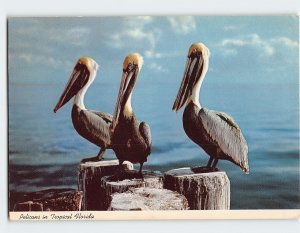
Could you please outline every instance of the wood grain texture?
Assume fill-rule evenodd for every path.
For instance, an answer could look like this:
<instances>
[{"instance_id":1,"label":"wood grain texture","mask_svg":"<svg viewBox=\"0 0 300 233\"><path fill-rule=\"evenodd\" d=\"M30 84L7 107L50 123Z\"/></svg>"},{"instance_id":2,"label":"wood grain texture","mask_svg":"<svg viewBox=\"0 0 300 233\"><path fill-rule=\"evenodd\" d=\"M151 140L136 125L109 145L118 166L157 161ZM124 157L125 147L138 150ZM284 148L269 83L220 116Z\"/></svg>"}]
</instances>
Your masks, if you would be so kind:
<instances>
[{"instance_id":1,"label":"wood grain texture","mask_svg":"<svg viewBox=\"0 0 300 233\"><path fill-rule=\"evenodd\" d=\"M81 163L79 167L78 178L78 189L83 192L83 210L106 210L103 206L103 200L105 197L105 193L101 188L101 184L100 182L102 177L112 175L118 171L119 167L119 160L103 160L105 161L93 162L89 162L82 164ZM133 170L133 164L129 162L125 161L123 164L123 168L129 170Z\"/></svg>"},{"instance_id":2,"label":"wood grain texture","mask_svg":"<svg viewBox=\"0 0 300 233\"><path fill-rule=\"evenodd\" d=\"M170 190L145 187L137 188L131 189L124 193L114 193L112 196L112 200L110 206L108 210L113 211L121 211L144 210L189 210L188 203L186 198L178 193Z\"/></svg>"},{"instance_id":3,"label":"wood grain texture","mask_svg":"<svg viewBox=\"0 0 300 233\"><path fill-rule=\"evenodd\" d=\"M143 173L144 175L144 179L135 179L137 178L126 179L115 181L111 181L109 176L103 177L101 180L101 188L106 191L105 192L105 199L104 204L106 209L108 208L111 202L112 198L112 194L117 193L122 193L134 188L147 187L151 188L162 189L163 187L163 177L161 173L159 172L156 173L144 171Z\"/></svg>"},{"instance_id":4,"label":"wood grain texture","mask_svg":"<svg viewBox=\"0 0 300 233\"><path fill-rule=\"evenodd\" d=\"M10 207L11 211L80 211L81 209L83 196L82 192L71 189L48 189L34 192L14 193L10 193Z\"/></svg>"},{"instance_id":5,"label":"wood grain texture","mask_svg":"<svg viewBox=\"0 0 300 233\"><path fill-rule=\"evenodd\" d=\"M189 168L181 168L179 169L174 169L169 171L164 174L164 188L176 191L186 197L189 203L190 209L195 210L230 210L230 182L225 172L222 171L206 173L195 173Z\"/></svg>"}]
</instances>

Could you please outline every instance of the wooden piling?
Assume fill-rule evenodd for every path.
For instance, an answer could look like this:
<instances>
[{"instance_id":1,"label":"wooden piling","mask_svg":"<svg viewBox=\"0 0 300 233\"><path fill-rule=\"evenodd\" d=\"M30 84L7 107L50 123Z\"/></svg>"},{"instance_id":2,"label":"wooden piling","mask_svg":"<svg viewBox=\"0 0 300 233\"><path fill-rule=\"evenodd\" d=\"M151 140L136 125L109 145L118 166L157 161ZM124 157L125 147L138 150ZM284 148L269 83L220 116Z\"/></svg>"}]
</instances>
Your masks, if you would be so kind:
<instances>
[{"instance_id":1,"label":"wooden piling","mask_svg":"<svg viewBox=\"0 0 300 233\"><path fill-rule=\"evenodd\" d=\"M195 210L230 210L230 182L225 172L221 171L205 173L195 173L189 168L181 168L179 169L174 169L169 171L164 174L164 188L176 191L186 197L189 203L190 209Z\"/></svg>"},{"instance_id":2,"label":"wooden piling","mask_svg":"<svg viewBox=\"0 0 300 233\"><path fill-rule=\"evenodd\" d=\"M81 209L83 196L82 192L71 189L49 189L33 192L21 192L17 193L11 192L10 195L10 210L13 211L80 211Z\"/></svg>"},{"instance_id":3,"label":"wooden piling","mask_svg":"<svg viewBox=\"0 0 300 233\"><path fill-rule=\"evenodd\" d=\"M129 189L142 187L146 187L158 189L162 189L163 187L163 177L162 173L158 172L151 172L143 171L143 179L139 178L131 178L138 172L134 171L130 171L125 174L124 175L123 179L119 180L112 180L112 177L108 176L103 177L101 180L101 188L106 191L105 192L105 196L103 205L104 205L106 210L110 205L111 201L111 195L114 193L122 193L128 191Z\"/></svg>"},{"instance_id":4,"label":"wooden piling","mask_svg":"<svg viewBox=\"0 0 300 233\"><path fill-rule=\"evenodd\" d=\"M97 162L87 162L79 165L78 182L78 189L83 192L83 203L82 210L107 210L103 206L103 201L105 197L105 193L103 189L101 189L101 184L100 182L102 177L112 175L118 171L119 167L119 160L105 160ZM129 162L125 161L123 164L123 168L126 170L133 170L133 164Z\"/></svg>"},{"instance_id":5,"label":"wooden piling","mask_svg":"<svg viewBox=\"0 0 300 233\"><path fill-rule=\"evenodd\" d=\"M141 210L185 210L189 209L187 199L182 195L176 192L170 190L145 187L140 188L136 188L130 189L124 193L116 193L112 194L112 200L110 206L108 210L113 211L118 211Z\"/></svg>"},{"instance_id":6,"label":"wooden piling","mask_svg":"<svg viewBox=\"0 0 300 233\"><path fill-rule=\"evenodd\" d=\"M24 211L43 211L43 204L41 203L39 203L31 201L26 201L28 202L24 202L15 204L14 209L14 211L19 211L17 212Z\"/></svg>"}]
</instances>

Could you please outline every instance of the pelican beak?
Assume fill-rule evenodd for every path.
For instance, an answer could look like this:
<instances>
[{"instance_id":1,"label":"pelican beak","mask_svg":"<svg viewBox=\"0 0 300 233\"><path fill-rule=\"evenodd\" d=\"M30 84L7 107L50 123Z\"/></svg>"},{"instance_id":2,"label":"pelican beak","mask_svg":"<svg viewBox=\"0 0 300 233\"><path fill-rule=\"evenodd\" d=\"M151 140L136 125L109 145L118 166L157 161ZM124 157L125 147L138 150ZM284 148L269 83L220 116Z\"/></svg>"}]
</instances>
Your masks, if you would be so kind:
<instances>
[{"instance_id":1,"label":"pelican beak","mask_svg":"<svg viewBox=\"0 0 300 233\"><path fill-rule=\"evenodd\" d=\"M62 94L54 109L53 110L55 114L58 109L59 109L66 103L75 95L77 94L79 90L83 88L86 84L88 82L90 73L86 65L78 61L76 65Z\"/></svg>"},{"instance_id":2,"label":"pelican beak","mask_svg":"<svg viewBox=\"0 0 300 233\"><path fill-rule=\"evenodd\" d=\"M173 111L176 112L186 103L188 98L191 96L193 88L199 79L203 70L203 66L204 62L203 58L202 53L201 51L195 51L191 53L188 56L184 73L182 81L175 101L172 108Z\"/></svg>"},{"instance_id":3,"label":"pelican beak","mask_svg":"<svg viewBox=\"0 0 300 233\"><path fill-rule=\"evenodd\" d=\"M126 103L131 94L137 78L139 73L139 65L137 64L129 63L127 66L123 67L122 79L121 82L118 95L117 102L115 108L113 119L111 126L111 130L114 131L115 128L118 123L120 114L122 110L123 110Z\"/></svg>"}]
</instances>

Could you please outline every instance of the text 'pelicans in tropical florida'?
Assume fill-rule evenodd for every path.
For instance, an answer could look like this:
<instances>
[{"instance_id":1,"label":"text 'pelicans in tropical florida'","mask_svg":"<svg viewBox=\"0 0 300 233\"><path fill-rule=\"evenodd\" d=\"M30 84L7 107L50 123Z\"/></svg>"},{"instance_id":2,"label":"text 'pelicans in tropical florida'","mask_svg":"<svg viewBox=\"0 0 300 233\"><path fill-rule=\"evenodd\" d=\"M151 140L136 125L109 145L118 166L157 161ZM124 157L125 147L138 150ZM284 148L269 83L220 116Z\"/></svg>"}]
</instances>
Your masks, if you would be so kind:
<instances>
[{"instance_id":1,"label":"text 'pelicans in tropical florida'","mask_svg":"<svg viewBox=\"0 0 300 233\"><path fill-rule=\"evenodd\" d=\"M183 115L183 126L186 133L190 139L203 148L203 149L210 157L206 168L195 169L195 172L211 171L215 171L217 163L219 159L228 160L239 166L245 173L249 173L248 158L248 147L246 142L239 127L230 116L225 113L214 111L201 107L199 100L200 89L203 81L208 69L210 52L208 48L202 43L196 43L191 45L189 52L182 82L172 109L176 112L185 104L186 106Z\"/></svg>"},{"instance_id":2,"label":"text 'pelicans in tropical florida'","mask_svg":"<svg viewBox=\"0 0 300 233\"><path fill-rule=\"evenodd\" d=\"M151 137L150 128L147 123L138 121L132 109L131 102L132 92L143 63L143 58L137 52L129 55L124 59L122 77L119 92L111 126L112 133L112 147L119 161L120 167L125 160L134 163L140 163L139 175L142 175L142 168L151 152Z\"/></svg>"},{"instance_id":3,"label":"text 'pelicans in tropical florida'","mask_svg":"<svg viewBox=\"0 0 300 233\"><path fill-rule=\"evenodd\" d=\"M96 157L88 158L82 160L82 162L93 161L97 161L102 160L104 154L106 149L110 148L111 140L110 126L112 121L112 115L105 113L86 109L84 103L84 97L87 90L90 85L94 80L98 69L98 64L92 59L87 57L83 57L78 60L76 64L69 80L59 100L54 109L54 113L55 112L71 99L75 95L71 116L74 127L78 133L80 135L92 143L97 145L101 148L100 151Z\"/></svg>"}]
</instances>

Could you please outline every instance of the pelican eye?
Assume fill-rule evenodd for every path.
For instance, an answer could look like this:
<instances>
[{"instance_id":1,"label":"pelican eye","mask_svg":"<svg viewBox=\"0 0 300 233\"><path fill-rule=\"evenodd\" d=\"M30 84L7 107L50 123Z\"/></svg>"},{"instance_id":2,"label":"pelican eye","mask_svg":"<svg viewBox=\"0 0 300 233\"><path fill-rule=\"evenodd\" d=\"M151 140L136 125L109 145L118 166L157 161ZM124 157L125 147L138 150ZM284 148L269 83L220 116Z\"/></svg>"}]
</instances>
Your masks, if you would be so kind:
<instances>
[{"instance_id":1,"label":"pelican eye","mask_svg":"<svg viewBox=\"0 0 300 233\"><path fill-rule=\"evenodd\" d=\"M126 69L122 71L129 72L130 72L137 67L137 64L136 64L129 62Z\"/></svg>"},{"instance_id":2,"label":"pelican eye","mask_svg":"<svg viewBox=\"0 0 300 233\"><path fill-rule=\"evenodd\" d=\"M198 50L195 48L191 51L191 52L189 57L193 57L191 58L195 57L199 57L200 56L202 52Z\"/></svg>"}]
</instances>

